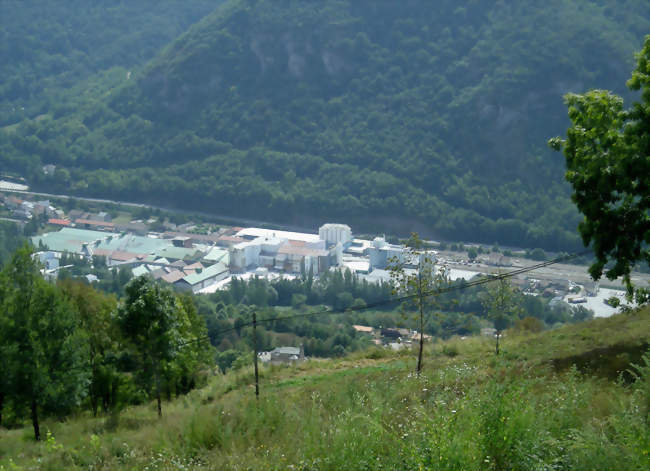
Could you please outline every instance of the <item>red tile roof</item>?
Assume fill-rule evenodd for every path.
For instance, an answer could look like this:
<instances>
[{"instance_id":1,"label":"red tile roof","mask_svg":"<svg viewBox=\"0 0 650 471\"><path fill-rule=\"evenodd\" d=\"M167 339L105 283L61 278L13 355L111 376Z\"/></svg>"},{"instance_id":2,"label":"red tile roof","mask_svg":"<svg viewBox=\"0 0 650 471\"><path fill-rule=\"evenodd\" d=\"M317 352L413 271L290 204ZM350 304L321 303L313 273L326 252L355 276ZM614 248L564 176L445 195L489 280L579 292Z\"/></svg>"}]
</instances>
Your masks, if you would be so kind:
<instances>
[{"instance_id":1,"label":"red tile roof","mask_svg":"<svg viewBox=\"0 0 650 471\"><path fill-rule=\"evenodd\" d=\"M133 253L120 251L114 251L110 256L111 260L122 261L126 261L137 258L140 254Z\"/></svg>"},{"instance_id":2,"label":"red tile roof","mask_svg":"<svg viewBox=\"0 0 650 471\"><path fill-rule=\"evenodd\" d=\"M48 220L48 224L59 225L64 226L68 226L72 223L68 220L52 218Z\"/></svg>"}]
</instances>

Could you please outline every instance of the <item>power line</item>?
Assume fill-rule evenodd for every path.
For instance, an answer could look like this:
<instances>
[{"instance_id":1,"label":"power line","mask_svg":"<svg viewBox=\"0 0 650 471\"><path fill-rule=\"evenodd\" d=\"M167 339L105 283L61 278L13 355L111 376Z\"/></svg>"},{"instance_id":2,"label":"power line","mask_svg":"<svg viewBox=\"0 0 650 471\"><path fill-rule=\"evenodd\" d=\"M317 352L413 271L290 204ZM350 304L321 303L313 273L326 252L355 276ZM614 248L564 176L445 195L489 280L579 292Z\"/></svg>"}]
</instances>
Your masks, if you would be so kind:
<instances>
[{"instance_id":1,"label":"power line","mask_svg":"<svg viewBox=\"0 0 650 471\"><path fill-rule=\"evenodd\" d=\"M505 273L492 275L473 281L443 288L431 290L421 294L426 298L456 291L461 291L473 287L478 286L500 280L511 278L521 274L525 273L580 257L592 252L589 249L582 252L563 256L527 267L522 268ZM343 314L345 313L360 312L388 305L411 300L421 296L419 293L389 298L361 306L354 306L343 309L336 309L325 308L318 311L256 320L257 324L323 315ZM213 336L220 336L253 325L252 320L245 323L213 333ZM182 348L195 342L199 342L211 338L207 336L186 341L177 345Z\"/></svg>"}]
</instances>

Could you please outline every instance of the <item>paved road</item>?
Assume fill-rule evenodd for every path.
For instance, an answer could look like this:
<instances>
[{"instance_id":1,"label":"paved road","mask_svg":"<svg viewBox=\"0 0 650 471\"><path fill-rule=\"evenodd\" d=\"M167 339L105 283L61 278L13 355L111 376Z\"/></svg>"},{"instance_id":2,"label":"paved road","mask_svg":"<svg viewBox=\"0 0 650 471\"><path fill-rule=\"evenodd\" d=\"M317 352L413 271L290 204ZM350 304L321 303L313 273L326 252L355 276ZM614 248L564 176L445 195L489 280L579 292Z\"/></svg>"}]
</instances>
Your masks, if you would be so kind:
<instances>
[{"instance_id":1,"label":"paved road","mask_svg":"<svg viewBox=\"0 0 650 471\"><path fill-rule=\"evenodd\" d=\"M6 192L33 195L41 197L65 199L72 199L95 203L113 204L137 208L148 208L167 212L183 214L194 216L201 216L210 219L217 219L237 225L276 228L274 229L301 232L316 232L315 228L310 228L302 226L297 226L285 224L280 224L267 221L236 217L200 211L193 211L175 208L171 208L147 204L106 199L75 196L30 191L14 190L1 190Z\"/></svg>"}]
</instances>

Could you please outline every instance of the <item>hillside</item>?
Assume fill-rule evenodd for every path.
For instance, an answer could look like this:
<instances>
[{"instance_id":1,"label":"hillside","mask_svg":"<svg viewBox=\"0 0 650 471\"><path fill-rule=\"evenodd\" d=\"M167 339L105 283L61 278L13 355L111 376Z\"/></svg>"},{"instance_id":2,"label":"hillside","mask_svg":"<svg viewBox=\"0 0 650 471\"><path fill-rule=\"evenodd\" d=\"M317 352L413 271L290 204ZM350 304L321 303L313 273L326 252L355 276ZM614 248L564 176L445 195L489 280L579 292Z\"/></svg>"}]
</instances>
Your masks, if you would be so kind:
<instances>
[{"instance_id":1,"label":"hillside","mask_svg":"<svg viewBox=\"0 0 650 471\"><path fill-rule=\"evenodd\" d=\"M216 4L215 0L159 1L144 0L132 1L90 2L82 0L53 0L46 2L30 0L3 0L0 4L0 57L3 65L0 69L0 126L13 124L26 117L32 118L43 113L58 115L64 113L69 89L95 75L116 67L123 69L119 77L123 79L129 69L141 65L156 55L162 47L182 33L191 25L213 10Z\"/></svg>"},{"instance_id":2,"label":"hillside","mask_svg":"<svg viewBox=\"0 0 650 471\"><path fill-rule=\"evenodd\" d=\"M75 92L57 114L45 108L38 121L28 121L0 134L0 161L9 169L26 173L39 188L96 196L154 202L158 204L309 226L328 218L349 222L361 231L419 231L428 236L564 250L580 246L575 231L579 216L569 200L562 159L546 150L546 138L563 133L568 124L562 94L599 87L625 94L624 85L644 36L650 29L650 4L639 0L595 0L536 2L471 1L460 7L456 1L440 0L433 9L428 1L341 0L313 1L230 0L168 45L144 67L134 69L130 81L121 76L100 83L89 97ZM42 163L57 163L59 170L53 179L46 179L37 171Z\"/></svg>"},{"instance_id":3,"label":"hillside","mask_svg":"<svg viewBox=\"0 0 650 471\"><path fill-rule=\"evenodd\" d=\"M251 367L214 378L209 386L165 405L166 415L157 421L153 405L133 407L105 417L82 416L62 423L47 421L48 439L39 445L25 439L23 430L0 430L0 469L104 469L337 470L486 469L631 470L646 469L650 462L650 430L647 425L650 378L650 354L646 354L645 373L634 383L627 371L632 363L643 364L641 356L650 346L650 310L595 320L538 334L505 336L504 354L495 359L491 340L480 338L458 339L433 345L426 353L423 376L415 377L412 352L391 353L386 350L372 350L338 360L310 361L296 368L264 367L261 371L261 398L255 401ZM571 368L572 358L592 358Z\"/></svg>"}]
</instances>

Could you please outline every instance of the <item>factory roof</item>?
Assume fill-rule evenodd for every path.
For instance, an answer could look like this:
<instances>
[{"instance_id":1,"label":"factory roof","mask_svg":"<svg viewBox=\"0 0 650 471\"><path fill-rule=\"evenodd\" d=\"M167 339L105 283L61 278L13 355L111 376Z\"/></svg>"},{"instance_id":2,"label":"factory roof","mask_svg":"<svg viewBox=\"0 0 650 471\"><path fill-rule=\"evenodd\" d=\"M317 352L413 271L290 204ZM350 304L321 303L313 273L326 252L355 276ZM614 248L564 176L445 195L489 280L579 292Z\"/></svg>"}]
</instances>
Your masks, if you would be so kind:
<instances>
[{"instance_id":1,"label":"factory roof","mask_svg":"<svg viewBox=\"0 0 650 471\"><path fill-rule=\"evenodd\" d=\"M261 237L274 238L281 238L291 240L310 242L316 242L320 240L319 234L300 233L259 228L247 228L240 231L236 234L237 237L241 237L249 239Z\"/></svg>"},{"instance_id":2,"label":"factory roof","mask_svg":"<svg viewBox=\"0 0 650 471\"><path fill-rule=\"evenodd\" d=\"M221 263L217 263L204 269L199 273L188 275L183 278L184 281L191 285L195 285L208 279L216 276L228 270L228 268L225 264Z\"/></svg>"}]
</instances>

